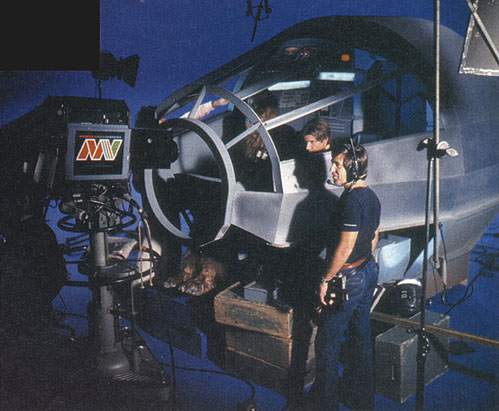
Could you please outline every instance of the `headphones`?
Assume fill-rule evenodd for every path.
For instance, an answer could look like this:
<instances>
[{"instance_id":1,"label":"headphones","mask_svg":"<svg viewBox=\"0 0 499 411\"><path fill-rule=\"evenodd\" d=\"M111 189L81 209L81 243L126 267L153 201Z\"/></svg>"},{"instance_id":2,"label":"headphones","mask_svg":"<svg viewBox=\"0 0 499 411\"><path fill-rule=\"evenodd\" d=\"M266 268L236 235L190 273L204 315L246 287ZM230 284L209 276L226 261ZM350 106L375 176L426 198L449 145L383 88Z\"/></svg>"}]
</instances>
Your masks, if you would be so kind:
<instances>
[{"instance_id":1,"label":"headphones","mask_svg":"<svg viewBox=\"0 0 499 411\"><path fill-rule=\"evenodd\" d=\"M352 177L348 180L354 181L359 180L362 176L359 175L359 167L358 160L356 154L356 147L353 141L353 137L350 137L350 144L346 144L344 145L347 150L351 153L352 160L352 164L347 171L347 176L348 176Z\"/></svg>"}]
</instances>

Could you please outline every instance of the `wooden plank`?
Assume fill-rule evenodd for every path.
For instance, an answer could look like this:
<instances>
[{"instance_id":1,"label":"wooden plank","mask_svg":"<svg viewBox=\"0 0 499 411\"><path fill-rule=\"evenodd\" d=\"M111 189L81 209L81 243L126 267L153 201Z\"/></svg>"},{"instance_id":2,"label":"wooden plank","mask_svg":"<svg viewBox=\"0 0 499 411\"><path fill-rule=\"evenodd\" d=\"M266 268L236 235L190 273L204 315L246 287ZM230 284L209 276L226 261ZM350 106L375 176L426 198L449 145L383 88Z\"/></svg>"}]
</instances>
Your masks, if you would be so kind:
<instances>
[{"instance_id":1,"label":"wooden plank","mask_svg":"<svg viewBox=\"0 0 499 411\"><path fill-rule=\"evenodd\" d=\"M303 335L291 338L283 338L233 327L226 327L226 345L240 352L259 358L272 364L286 368L290 368L296 364L308 362L315 357L314 345L314 341L317 330L317 325L304 331Z\"/></svg>"},{"instance_id":2,"label":"wooden plank","mask_svg":"<svg viewBox=\"0 0 499 411\"><path fill-rule=\"evenodd\" d=\"M430 324L426 324L426 332L432 334L446 337L490 348L499 349L499 341L484 337L453 330L446 327L445 328L436 326ZM371 313L371 319L377 321L383 322L408 328L414 328L416 331L420 326L420 322L375 311Z\"/></svg>"},{"instance_id":3,"label":"wooden plank","mask_svg":"<svg viewBox=\"0 0 499 411\"><path fill-rule=\"evenodd\" d=\"M226 352L226 370L231 373L242 378L246 379L287 396L307 387L313 382L315 375L315 359L311 361L306 370L300 372L293 368L289 369L277 366L260 359L227 347Z\"/></svg>"},{"instance_id":4,"label":"wooden plank","mask_svg":"<svg viewBox=\"0 0 499 411\"><path fill-rule=\"evenodd\" d=\"M219 323L226 325L232 326L289 339L293 334L293 308L286 305L279 306L275 306L247 300L242 297L242 288L241 283L237 282L218 294L214 300L214 304L215 320Z\"/></svg>"}]
</instances>

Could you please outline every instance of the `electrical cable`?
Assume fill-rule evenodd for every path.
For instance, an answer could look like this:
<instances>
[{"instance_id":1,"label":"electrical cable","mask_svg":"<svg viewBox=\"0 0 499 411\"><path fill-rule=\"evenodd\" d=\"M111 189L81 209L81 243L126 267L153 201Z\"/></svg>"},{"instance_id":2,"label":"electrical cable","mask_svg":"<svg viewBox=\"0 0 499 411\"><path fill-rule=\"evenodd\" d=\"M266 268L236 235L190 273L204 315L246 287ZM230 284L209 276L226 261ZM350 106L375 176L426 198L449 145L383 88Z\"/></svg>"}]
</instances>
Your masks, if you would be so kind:
<instances>
[{"instance_id":1,"label":"electrical cable","mask_svg":"<svg viewBox=\"0 0 499 411\"><path fill-rule=\"evenodd\" d=\"M429 261L430 265L431 265L433 281L434 285L435 292L437 292L438 288L437 279L437 274L436 276L435 272L439 273L433 261ZM442 280L442 283L445 291L445 284Z\"/></svg>"},{"instance_id":2,"label":"electrical cable","mask_svg":"<svg viewBox=\"0 0 499 411\"><path fill-rule=\"evenodd\" d=\"M85 199L89 203L97 206L101 209L117 214L122 217L128 217L133 216L133 220L129 223L117 225L119 227L112 227L113 231L120 228L124 228L132 224L136 221L136 217L131 213L134 206L139 212L140 219L138 227L139 245L139 256L138 260L141 264L141 281L142 279L142 262L146 261L150 261L151 266L148 270L156 272L158 260L158 254L153 250L152 241L152 237L149 223L143 211L135 200L129 195L123 195L124 199L131 205L129 211L117 208L93 199ZM171 360L171 364L168 364L160 362L161 365L172 369L172 399L176 404L176 383L177 385L176 370L179 369L189 371L201 372L224 375L240 380L247 384L251 391L251 398L246 402L254 401L256 394L255 386L250 382L234 375L223 371L210 370L184 367L180 367L175 364L175 357L172 342L171 334L167 328L167 336ZM74 313L67 313L67 307L62 296L58 295L64 304L64 312L60 313L64 316L73 316L89 320L86 316ZM70 216L61 219L58 223L59 227L67 231L75 231L76 222L73 227L64 226ZM142 225L144 228L145 235L149 248L142 247ZM146 260L143 260L142 252L148 252L150 257ZM83 247L69 248L69 251L81 251ZM111 231L107 229L100 229L97 231Z\"/></svg>"},{"instance_id":3,"label":"electrical cable","mask_svg":"<svg viewBox=\"0 0 499 411\"><path fill-rule=\"evenodd\" d=\"M171 360L172 378L172 401L175 406L177 405L177 378L176 373L177 367L175 363L175 359L173 347L169 330L167 330L167 334L170 356ZM163 365L161 362L159 363Z\"/></svg>"},{"instance_id":4,"label":"electrical cable","mask_svg":"<svg viewBox=\"0 0 499 411\"><path fill-rule=\"evenodd\" d=\"M468 285L462 297L447 310L444 314L445 315L449 314L452 310L462 303L464 302L472 296L474 291L474 287L473 285L476 280L483 274L479 272ZM468 296L468 292L471 288L471 292Z\"/></svg>"},{"instance_id":5,"label":"electrical cable","mask_svg":"<svg viewBox=\"0 0 499 411\"><path fill-rule=\"evenodd\" d=\"M165 327L167 339L167 344L168 342L171 361L171 365L167 365L171 367L172 371L171 382L172 380L172 401L174 405L176 405L177 397L177 385L176 370L177 368L175 363L175 359L171 335L169 327ZM166 303L160 295L160 302L162 310L165 315L166 312ZM166 365L164 364L160 362L161 365Z\"/></svg>"},{"instance_id":6,"label":"electrical cable","mask_svg":"<svg viewBox=\"0 0 499 411\"><path fill-rule=\"evenodd\" d=\"M448 262L447 253L445 239L445 237L442 228L443 224L441 222L439 225L440 238L442 239L443 250L444 252L444 258L446 267ZM446 294L448 290L447 288L447 284L443 281L442 280L443 285L443 289L441 297L441 303L443 306L446 300Z\"/></svg>"},{"instance_id":7,"label":"electrical cable","mask_svg":"<svg viewBox=\"0 0 499 411\"><path fill-rule=\"evenodd\" d=\"M67 311L67 306L64 299L60 293L60 290L59 293L57 295L61 301L63 305L64 309L65 310L61 312L62 311L57 310L55 310L60 312L64 315Z\"/></svg>"},{"instance_id":8,"label":"electrical cable","mask_svg":"<svg viewBox=\"0 0 499 411\"><path fill-rule=\"evenodd\" d=\"M64 315L65 316L69 316L83 319L88 320L88 316L85 316L87 315L71 312L63 312L59 310L54 310L57 312Z\"/></svg>"},{"instance_id":9,"label":"electrical cable","mask_svg":"<svg viewBox=\"0 0 499 411\"><path fill-rule=\"evenodd\" d=\"M142 273L142 256L144 251L147 251L150 257L149 259L151 266L149 269L150 273L153 272L157 273L158 254L153 249L152 240L152 236L149 223L145 214L142 209L134 199L128 194L125 197L129 204L135 207L139 213L140 219L138 226L139 246L139 262L141 263L140 270ZM177 401L176 397L177 385L175 359L170 330L167 327L166 332L170 352L172 373L172 401L175 406ZM146 238L149 248L142 247L141 226L141 221L144 226ZM152 287L152 277L150 274L150 284Z\"/></svg>"},{"instance_id":10,"label":"electrical cable","mask_svg":"<svg viewBox=\"0 0 499 411\"><path fill-rule=\"evenodd\" d=\"M94 227L90 230L80 222L78 222L78 218L71 215L62 218L57 222L57 226L64 231L77 232L85 232L89 231L100 232L109 232L121 230L134 224L137 219L134 214L121 209L113 205L110 205L98 200L91 198L83 198L82 196L81 201L98 207L92 212L93 214L100 213L103 209L109 213L116 215L122 220L128 217L130 220L106 227L100 227L98 228ZM75 223L68 223L71 218L75 218ZM121 199L128 201L125 196Z\"/></svg>"},{"instance_id":11,"label":"electrical cable","mask_svg":"<svg viewBox=\"0 0 499 411\"><path fill-rule=\"evenodd\" d=\"M482 265L478 273L469 283L464 292L462 297L458 301L454 303L450 303L447 297L445 299L445 303L451 307L445 312L445 316L452 311L456 307L467 300L473 295L474 289L474 284L476 280L482 276L487 276L484 270L491 269L493 270L496 265L496 256L495 254L491 256L487 253L487 250L485 246L481 245L483 248L483 254L475 260Z\"/></svg>"},{"instance_id":12,"label":"electrical cable","mask_svg":"<svg viewBox=\"0 0 499 411\"><path fill-rule=\"evenodd\" d=\"M181 370L197 372L201 372L215 374L228 376L241 381L247 384L251 391L251 395L249 401L253 401L256 396L256 390L253 383L249 381L234 375L225 371L202 369L187 367L183 367L177 365L176 368ZM161 365L167 367L172 367L172 365L166 363L160 362Z\"/></svg>"},{"instance_id":13,"label":"electrical cable","mask_svg":"<svg viewBox=\"0 0 499 411\"><path fill-rule=\"evenodd\" d=\"M138 261L140 264L140 272L141 284L143 288L143 256L144 252L148 253L150 257L148 260L150 262L149 273L149 285L153 286L152 280L153 268L153 255L152 253L153 249L152 244L151 233L149 225L146 219L142 217L141 213L141 218L138 225L137 229L138 233L139 255ZM145 248L142 244L142 233L141 228L143 224L146 232L146 238L149 244L149 248Z\"/></svg>"},{"instance_id":14,"label":"electrical cable","mask_svg":"<svg viewBox=\"0 0 499 411\"><path fill-rule=\"evenodd\" d=\"M55 313L59 313L61 317L56 320L57 326L66 329L70 331L71 336L70 340L75 341L76 339L76 330L72 327L68 325L62 324L61 323L65 317L71 316L84 319L88 321L88 317L84 315L76 313L71 313L67 311L67 306L64 299L59 291L58 296L61 301L63 305L63 311L55 309L53 309L54 314Z\"/></svg>"}]
</instances>

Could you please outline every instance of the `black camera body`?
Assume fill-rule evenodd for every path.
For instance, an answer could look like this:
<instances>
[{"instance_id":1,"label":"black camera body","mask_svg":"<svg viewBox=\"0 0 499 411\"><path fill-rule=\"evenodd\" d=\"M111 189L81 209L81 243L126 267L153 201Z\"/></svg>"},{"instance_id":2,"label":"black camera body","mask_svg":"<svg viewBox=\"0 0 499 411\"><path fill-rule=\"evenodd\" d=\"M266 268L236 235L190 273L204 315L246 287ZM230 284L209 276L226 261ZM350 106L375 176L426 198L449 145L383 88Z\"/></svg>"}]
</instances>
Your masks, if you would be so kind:
<instances>
[{"instance_id":1,"label":"black camera body","mask_svg":"<svg viewBox=\"0 0 499 411\"><path fill-rule=\"evenodd\" d=\"M0 154L2 168L15 171L32 178L39 185L49 190L64 191L71 187L70 192L95 183L113 185L128 181L132 169L140 171L146 168L169 168L178 155L176 143L172 139L169 132L160 128L132 129L130 110L123 100L66 96L48 96L42 104L30 112L0 128L0 142L4 148Z\"/></svg>"},{"instance_id":2,"label":"black camera body","mask_svg":"<svg viewBox=\"0 0 499 411\"><path fill-rule=\"evenodd\" d=\"M340 275L338 275L328 282L328 286L325 298L326 305L323 305L319 299L317 306L316 311L321 313L324 312L339 312L343 311L345 301L348 300L348 295L346 292L346 287L347 277Z\"/></svg>"}]
</instances>

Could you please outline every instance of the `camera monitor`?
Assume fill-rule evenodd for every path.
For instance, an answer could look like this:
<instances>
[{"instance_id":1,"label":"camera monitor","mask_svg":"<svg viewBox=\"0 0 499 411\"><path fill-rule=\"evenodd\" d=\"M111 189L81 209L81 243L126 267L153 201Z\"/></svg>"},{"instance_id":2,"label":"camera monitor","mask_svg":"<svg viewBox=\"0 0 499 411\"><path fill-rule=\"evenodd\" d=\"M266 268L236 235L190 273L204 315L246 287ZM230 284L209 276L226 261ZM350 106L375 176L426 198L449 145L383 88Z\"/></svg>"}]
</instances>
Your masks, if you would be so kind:
<instances>
[{"instance_id":1,"label":"camera monitor","mask_svg":"<svg viewBox=\"0 0 499 411\"><path fill-rule=\"evenodd\" d=\"M66 157L66 180L101 180L128 180L129 168L129 152L131 129L126 125L93 124L87 123L68 123L68 141Z\"/></svg>"}]
</instances>

